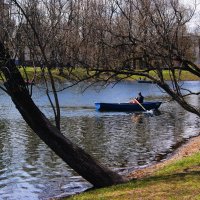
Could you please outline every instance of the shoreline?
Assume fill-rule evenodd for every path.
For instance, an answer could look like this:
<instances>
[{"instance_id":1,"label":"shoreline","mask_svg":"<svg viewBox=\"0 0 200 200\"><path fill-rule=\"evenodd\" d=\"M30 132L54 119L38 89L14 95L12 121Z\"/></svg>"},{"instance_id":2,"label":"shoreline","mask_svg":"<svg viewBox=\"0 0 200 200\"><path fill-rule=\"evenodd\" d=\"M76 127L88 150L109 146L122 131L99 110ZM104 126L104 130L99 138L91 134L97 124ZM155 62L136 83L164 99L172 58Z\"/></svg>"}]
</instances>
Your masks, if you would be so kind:
<instances>
[{"instance_id":1,"label":"shoreline","mask_svg":"<svg viewBox=\"0 0 200 200\"><path fill-rule=\"evenodd\" d=\"M84 192L78 195L73 195L64 199L113 199L117 199L121 200L126 199L183 199L199 199L200 183L199 185L200 172L199 174L200 166L200 132L198 129L197 133L199 134L187 139L184 143L165 159L157 163L131 172L127 177L129 180L127 183L116 186L108 187L103 188Z\"/></svg>"},{"instance_id":2,"label":"shoreline","mask_svg":"<svg viewBox=\"0 0 200 200\"><path fill-rule=\"evenodd\" d=\"M200 131L199 134L196 136L190 138L182 145L173 152L169 157L154 164L141 168L134 170L126 175L126 176L129 180L136 179L141 179L149 177L155 172L160 169L169 164L175 161L191 155L195 153L200 152Z\"/></svg>"}]
</instances>

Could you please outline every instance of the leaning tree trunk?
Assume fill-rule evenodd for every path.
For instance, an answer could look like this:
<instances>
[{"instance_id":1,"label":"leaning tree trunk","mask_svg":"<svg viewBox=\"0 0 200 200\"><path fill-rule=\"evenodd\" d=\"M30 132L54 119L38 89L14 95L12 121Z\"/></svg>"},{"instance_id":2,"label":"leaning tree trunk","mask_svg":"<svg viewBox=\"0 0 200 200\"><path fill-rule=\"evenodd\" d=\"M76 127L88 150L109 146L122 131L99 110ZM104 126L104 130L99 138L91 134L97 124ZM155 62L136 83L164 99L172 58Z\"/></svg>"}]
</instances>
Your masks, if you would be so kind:
<instances>
[{"instance_id":1,"label":"leaning tree trunk","mask_svg":"<svg viewBox=\"0 0 200 200\"><path fill-rule=\"evenodd\" d=\"M73 169L80 175L88 181L95 187L102 187L125 182L125 178L103 166L92 158L92 157L83 150L74 144L69 140L54 126L50 122L34 103L30 96L23 79L21 75L15 65L10 58L2 43L0 43L0 69L3 73L5 77L6 81L4 84L7 90L7 91L16 107L23 117L26 122L41 139L61 158Z\"/></svg>"}]
</instances>

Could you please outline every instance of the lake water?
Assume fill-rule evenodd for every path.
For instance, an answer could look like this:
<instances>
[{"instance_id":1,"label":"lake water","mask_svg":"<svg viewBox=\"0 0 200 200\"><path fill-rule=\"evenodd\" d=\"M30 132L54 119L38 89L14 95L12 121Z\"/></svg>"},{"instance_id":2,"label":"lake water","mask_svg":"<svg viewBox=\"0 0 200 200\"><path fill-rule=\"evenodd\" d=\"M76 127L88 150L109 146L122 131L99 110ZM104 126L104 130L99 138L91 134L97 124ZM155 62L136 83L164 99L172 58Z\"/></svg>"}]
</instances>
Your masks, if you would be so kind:
<instances>
[{"instance_id":1,"label":"lake water","mask_svg":"<svg viewBox=\"0 0 200 200\"><path fill-rule=\"evenodd\" d=\"M198 134L200 129L200 119L193 115L183 110L177 103L169 102L168 96L164 93L154 84L144 84L138 83L124 82L114 86L109 86L100 90L100 87L90 88L82 94L80 87L75 86L59 93L62 119L61 126L62 132L75 143L83 148L97 159L109 167L122 173L132 169L150 164L161 158L165 153L173 150L174 145L185 140L190 137ZM40 199L47 199L51 197L65 195L83 191L91 185L85 181L72 170L45 145L25 123L13 104L9 97L1 92L0 99L0 173L0 199L24 200L27 199L35 200ZM101 113L94 110L94 102L127 102L132 97L136 96L140 90L145 97L145 100L153 101L156 100L163 101L159 114L151 115L144 113L116 113L118 112ZM42 111L53 121L53 116L52 111L43 89L42 86L36 86L34 90L33 98ZM200 87L200 82L185 82L184 85L188 88L194 91L198 91ZM200 97L194 96L187 99L192 104L200 107Z\"/></svg>"}]
</instances>

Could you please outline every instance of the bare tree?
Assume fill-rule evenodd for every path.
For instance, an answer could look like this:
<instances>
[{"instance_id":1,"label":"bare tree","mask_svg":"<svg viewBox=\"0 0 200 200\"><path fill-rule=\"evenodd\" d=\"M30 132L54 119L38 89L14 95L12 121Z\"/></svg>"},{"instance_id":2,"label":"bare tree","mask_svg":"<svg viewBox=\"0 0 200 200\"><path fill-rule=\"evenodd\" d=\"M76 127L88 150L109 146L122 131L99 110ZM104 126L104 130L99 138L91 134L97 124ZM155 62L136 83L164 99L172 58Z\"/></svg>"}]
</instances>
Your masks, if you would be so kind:
<instances>
[{"instance_id":1,"label":"bare tree","mask_svg":"<svg viewBox=\"0 0 200 200\"><path fill-rule=\"evenodd\" d=\"M189 53L191 49L191 41L186 32L186 23L190 20L193 15L193 12L187 13L177 0L164 1L162 0L144 1L129 1L125 7L133 7L135 11L139 13L138 19L142 19L142 24L136 23L138 27L131 27L129 32L131 41L136 40L136 45L140 48L140 52L145 62L145 68L140 74L154 81L185 109L200 116L200 110L189 104L184 98L182 85L179 84L180 78L176 73L176 70L181 71L186 70L200 77L200 70L194 63L190 61ZM116 2L128 24L135 24L133 21L132 11L129 9L128 13L118 2ZM163 70L168 70L172 84L172 88L164 79ZM135 35L133 31L130 30L133 28L140 32L140 36ZM155 73L154 77L148 73L148 72L153 70ZM179 66L174 65L175 60L179 62ZM130 73L134 74L135 71L131 70ZM199 93L195 94L199 96Z\"/></svg>"},{"instance_id":2,"label":"bare tree","mask_svg":"<svg viewBox=\"0 0 200 200\"><path fill-rule=\"evenodd\" d=\"M14 6L16 6L16 12L15 19L18 19L16 25L16 44L21 44L21 51L27 46L30 50L31 60L42 68L46 67L51 85L50 88L47 80L45 76L43 77L46 85L46 91L53 109L56 127L55 128L33 102L29 91L17 68L12 61L8 51L5 47L6 44L4 39L1 40L0 54L0 69L4 75L4 86L3 90L9 94L17 108L25 120L40 138L68 164L76 171L96 187L100 187L125 182L124 178L104 167L96 161L88 154L65 138L60 131L60 106L54 79L50 68L58 66L62 67L66 66L81 67L87 72L87 77L81 78L72 73L77 80L77 82L91 78L96 81L101 80L108 81L117 79L119 74L123 75L123 79L134 75L138 75L146 77L158 84L164 90L185 109L200 116L200 110L187 102L185 96L182 92L184 88L179 84L181 71L186 70L200 77L200 70L191 60L191 42L186 29L186 24L191 18L194 12L189 12L182 7L178 0L110 0L98 1L80 0L60 1L46 0L22 1L12 0ZM163 70L168 70L172 83L172 87L164 80ZM188 91L187 95L199 95L200 93L195 93ZM54 101L50 97L49 92L53 91ZM178 65L175 65L175 60Z\"/></svg>"},{"instance_id":3,"label":"bare tree","mask_svg":"<svg viewBox=\"0 0 200 200\"><path fill-rule=\"evenodd\" d=\"M86 36L87 40L91 42L84 61L90 67L92 62L93 69L102 74L108 73L112 75L109 77L116 77L120 74L124 75L124 78L134 75L144 76L153 81L165 91L186 110L200 116L200 112L199 108L189 104L184 96L193 95L199 95L199 91L195 93L189 90L187 94L182 93L187 90L182 86L180 77L181 71L185 70L199 77L200 77L200 70L191 59L192 39L187 31L186 26L187 22L190 21L194 13L194 10L187 10L180 4L178 0L153 0L149 1L137 0L121 1L115 0L110 8L110 12L106 12L106 17L99 14L100 10L97 8L98 19L89 26L90 33ZM163 71L167 70L170 76L172 86L169 85L164 79ZM90 6L93 19L95 19L96 13L93 13L94 9ZM151 71L155 73L152 76L149 72ZM100 62L98 60L106 61L106 63ZM106 3L104 6L107 8L109 7ZM90 12L89 8L86 12ZM174 64L178 62L178 66ZM102 50L105 53L101 54ZM96 2L98 8L99 4Z\"/></svg>"},{"instance_id":4,"label":"bare tree","mask_svg":"<svg viewBox=\"0 0 200 200\"><path fill-rule=\"evenodd\" d=\"M11 97L13 102L18 110L21 114L24 119L27 123L40 138L61 158L73 169L96 187L102 187L119 183L122 183L126 180L116 173L106 168L96 161L88 154L83 150L71 142L54 126L50 122L34 103L25 84L25 83L13 61L11 60L9 55L7 51L4 47L2 43L0 43L0 57L1 63L0 68L5 77L4 88L1 88Z\"/></svg>"},{"instance_id":5,"label":"bare tree","mask_svg":"<svg viewBox=\"0 0 200 200\"><path fill-rule=\"evenodd\" d=\"M49 50L52 49L51 43L47 42L52 40L55 36L59 35L57 29L54 30L55 26L58 26L53 17L50 25L45 27L45 23L40 30L40 21L34 22L39 19L38 5L36 0L30 5L28 1L27 13L17 1L13 1L19 9L19 11L27 19L27 27L33 35L33 37L27 38L27 41L35 41L39 49L40 55L47 68L53 93L56 103L54 112L55 114L56 127L55 128L34 103L23 79L16 66L10 57L8 49L5 48L3 42L0 43L0 61L1 59L0 69L4 76L4 84L5 88L1 87L11 98L16 107L22 115L24 119L37 135L60 157L73 169L84 178L96 187L102 187L125 182L126 179L97 162L88 154L83 150L68 140L59 130L59 122L57 121L59 116L59 108L60 110L54 79L51 73L51 67L49 59L53 56L52 54L48 57ZM41 30L48 36L44 41L40 39L43 37L40 33ZM50 12L54 16L55 12L51 6L49 6ZM60 13L59 11L56 20L59 20ZM33 6L30 14L29 8ZM49 91L47 86L47 96ZM52 105L53 109L54 105Z\"/></svg>"}]
</instances>

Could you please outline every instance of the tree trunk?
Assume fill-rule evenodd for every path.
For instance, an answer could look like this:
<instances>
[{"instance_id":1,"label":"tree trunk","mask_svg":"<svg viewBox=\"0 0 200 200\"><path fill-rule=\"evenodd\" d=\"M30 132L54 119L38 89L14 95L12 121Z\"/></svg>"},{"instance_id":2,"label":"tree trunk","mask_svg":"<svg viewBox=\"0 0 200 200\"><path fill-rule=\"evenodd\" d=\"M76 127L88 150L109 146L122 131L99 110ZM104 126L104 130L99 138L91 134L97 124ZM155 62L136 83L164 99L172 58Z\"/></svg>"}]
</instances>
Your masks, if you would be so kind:
<instances>
[{"instance_id":1,"label":"tree trunk","mask_svg":"<svg viewBox=\"0 0 200 200\"><path fill-rule=\"evenodd\" d=\"M0 69L3 73L7 81L4 84L13 102L27 123L40 138L61 158L73 169L80 175L96 187L102 187L125 182L125 178L103 166L92 158L92 157L83 150L74 144L69 140L54 126L50 122L34 103L29 94L22 77L15 65L10 59L8 52L4 48L4 47L0 42Z\"/></svg>"}]
</instances>

